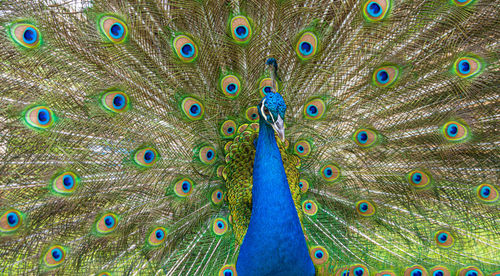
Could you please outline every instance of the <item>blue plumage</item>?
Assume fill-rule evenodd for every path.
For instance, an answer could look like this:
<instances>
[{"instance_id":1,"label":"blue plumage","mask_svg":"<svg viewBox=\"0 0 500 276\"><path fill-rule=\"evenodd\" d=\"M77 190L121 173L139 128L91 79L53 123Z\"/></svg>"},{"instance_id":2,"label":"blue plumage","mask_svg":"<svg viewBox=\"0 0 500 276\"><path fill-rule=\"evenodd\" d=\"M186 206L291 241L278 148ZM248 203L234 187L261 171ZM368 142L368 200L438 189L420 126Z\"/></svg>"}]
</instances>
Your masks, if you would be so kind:
<instances>
[{"instance_id":1,"label":"blue plumage","mask_svg":"<svg viewBox=\"0 0 500 276\"><path fill-rule=\"evenodd\" d=\"M315 275L315 270L309 254L304 235L291 194L280 153L277 145L273 128L265 119L271 116L264 117L260 113L259 132L254 163L252 197L252 213L249 226L241 247L236 267L239 275ZM281 96L276 93L271 93L262 100L264 104L272 114L284 116L286 106Z\"/></svg>"}]
</instances>

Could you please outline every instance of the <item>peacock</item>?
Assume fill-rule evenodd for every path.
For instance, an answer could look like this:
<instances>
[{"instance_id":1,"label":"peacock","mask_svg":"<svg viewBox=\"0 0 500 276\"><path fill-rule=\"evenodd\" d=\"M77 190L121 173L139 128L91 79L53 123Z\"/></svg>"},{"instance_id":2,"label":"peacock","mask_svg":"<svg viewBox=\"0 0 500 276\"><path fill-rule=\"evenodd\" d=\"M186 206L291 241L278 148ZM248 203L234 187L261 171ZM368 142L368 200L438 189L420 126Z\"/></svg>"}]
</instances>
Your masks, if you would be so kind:
<instances>
[{"instance_id":1,"label":"peacock","mask_svg":"<svg viewBox=\"0 0 500 276\"><path fill-rule=\"evenodd\" d=\"M208 275L231 276L261 275L410 276L500 276L499 110L500 104L500 7L497 1L483 0L35 0L0 0L0 275Z\"/></svg>"}]
</instances>

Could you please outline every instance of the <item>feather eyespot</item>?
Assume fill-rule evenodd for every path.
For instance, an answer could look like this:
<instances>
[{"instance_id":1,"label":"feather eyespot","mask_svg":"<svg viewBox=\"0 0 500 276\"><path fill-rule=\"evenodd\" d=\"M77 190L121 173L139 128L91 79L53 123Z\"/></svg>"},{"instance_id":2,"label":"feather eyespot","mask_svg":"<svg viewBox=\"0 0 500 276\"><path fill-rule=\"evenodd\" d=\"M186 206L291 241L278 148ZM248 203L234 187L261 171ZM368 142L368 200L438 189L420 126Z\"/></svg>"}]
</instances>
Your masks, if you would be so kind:
<instances>
[{"instance_id":1,"label":"feather eyespot","mask_svg":"<svg viewBox=\"0 0 500 276\"><path fill-rule=\"evenodd\" d=\"M96 223L95 228L98 234L106 235L114 231L116 228L118 224L118 219L116 215L112 213L106 213L100 217Z\"/></svg>"},{"instance_id":2,"label":"feather eyespot","mask_svg":"<svg viewBox=\"0 0 500 276\"><path fill-rule=\"evenodd\" d=\"M319 119L324 115L326 108L326 106L323 100L319 99L315 99L306 103L304 107L304 117L307 119L315 120Z\"/></svg>"},{"instance_id":3,"label":"feather eyespot","mask_svg":"<svg viewBox=\"0 0 500 276\"><path fill-rule=\"evenodd\" d=\"M23 220L23 214L20 212L14 209L10 209L2 214L0 218L0 232L5 233L12 233L17 230L22 226Z\"/></svg>"},{"instance_id":4,"label":"feather eyespot","mask_svg":"<svg viewBox=\"0 0 500 276\"><path fill-rule=\"evenodd\" d=\"M370 0L365 3L363 10L363 14L366 20L371 21L377 21L381 20L386 17L387 14L389 10L391 4L390 0Z\"/></svg>"},{"instance_id":5,"label":"feather eyespot","mask_svg":"<svg viewBox=\"0 0 500 276\"><path fill-rule=\"evenodd\" d=\"M18 23L12 25L10 29L10 34L13 40L19 45L25 48L31 49L36 48L40 45L41 41L40 31L34 25L26 23Z\"/></svg>"},{"instance_id":6,"label":"feather eyespot","mask_svg":"<svg viewBox=\"0 0 500 276\"><path fill-rule=\"evenodd\" d=\"M349 267L342 267L340 268L336 271L335 276L349 276Z\"/></svg>"},{"instance_id":7,"label":"feather eyespot","mask_svg":"<svg viewBox=\"0 0 500 276\"><path fill-rule=\"evenodd\" d=\"M430 275L433 276L449 276L451 275L449 270L446 267L442 266L434 266L429 272Z\"/></svg>"},{"instance_id":8,"label":"feather eyespot","mask_svg":"<svg viewBox=\"0 0 500 276\"><path fill-rule=\"evenodd\" d=\"M102 272L97 275L98 276L111 276L113 275L109 272Z\"/></svg>"},{"instance_id":9,"label":"feather eyespot","mask_svg":"<svg viewBox=\"0 0 500 276\"><path fill-rule=\"evenodd\" d=\"M310 200L306 200L302 202L302 208L304 213L309 216L313 216L317 214L318 210L318 206L317 205L314 201Z\"/></svg>"},{"instance_id":10,"label":"feather eyespot","mask_svg":"<svg viewBox=\"0 0 500 276\"><path fill-rule=\"evenodd\" d=\"M156 227L151 231L149 235L148 240L149 245L154 246L158 246L165 242L167 233L167 230L163 227Z\"/></svg>"},{"instance_id":11,"label":"feather eyespot","mask_svg":"<svg viewBox=\"0 0 500 276\"><path fill-rule=\"evenodd\" d=\"M420 170L415 170L411 172L410 172L407 177L410 184L417 188L423 188L427 186L430 184L432 179L430 175Z\"/></svg>"},{"instance_id":12,"label":"feather eyespot","mask_svg":"<svg viewBox=\"0 0 500 276\"><path fill-rule=\"evenodd\" d=\"M198 55L198 50L197 46L192 39L184 35L180 35L176 37L175 37L173 41L173 46L175 51L177 55L183 62L187 63L195 61Z\"/></svg>"},{"instance_id":13,"label":"feather eyespot","mask_svg":"<svg viewBox=\"0 0 500 276\"><path fill-rule=\"evenodd\" d=\"M309 188L309 184L307 180L303 179L300 179L299 182L299 188L300 188L302 193L306 193L307 192Z\"/></svg>"},{"instance_id":14,"label":"feather eyespot","mask_svg":"<svg viewBox=\"0 0 500 276\"><path fill-rule=\"evenodd\" d=\"M235 41L236 42L242 44L249 42L252 36L252 28L248 20L245 16L237 16L233 18L232 18L230 23L231 33L232 36Z\"/></svg>"},{"instance_id":15,"label":"feather eyespot","mask_svg":"<svg viewBox=\"0 0 500 276\"><path fill-rule=\"evenodd\" d=\"M359 264L352 266L349 269L349 275L358 276L366 276L370 275L369 272L369 271L366 266Z\"/></svg>"},{"instance_id":16,"label":"feather eyespot","mask_svg":"<svg viewBox=\"0 0 500 276\"><path fill-rule=\"evenodd\" d=\"M320 246L315 246L311 248L310 247L309 253L310 251L310 256L315 266L316 265L321 265L328 261L329 256L328 252L324 247Z\"/></svg>"},{"instance_id":17,"label":"feather eyespot","mask_svg":"<svg viewBox=\"0 0 500 276\"><path fill-rule=\"evenodd\" d=\"M442 128L443 135L447 140L456 142L461 141L467 138L468 134L468 127L456 121L451 121L446 123L445 123Z\"/></svg>"},{"instance_id":18,"label":"feather eyespot","mask_svg":"<svg viewBox=\"0 0 500 276\"><path fill-rule=\"evenodd\" d=\"M419 265L414 265L414 266L407 268L404 273L404 276L427 276L428 274L426 270L423 266Z\"/></svg>"},{"instance_id":19,"label":"feather eyespot","mask_svg":"<svg viewBox=\"0 0 500 276\"><path fill-rule=\"evenodd\" d=\"M327 164L321 168L320 173L323 179L329 182L333 182L337 180L339 178L340 174L340 168L337 166L333 164Z\"/></svg>"},{"instance_id":20,"label":"feather eyespot","mask_svg":"<svg viewBox=\"0 0 500 276\"><path fill-rule=\"evenodd\" d=\"M240 81L238 77L234 75L228 75L224 77L223 77L220 83L221 89L224 95L231 99L236 98L239 94L241 90L241 85Z\"/></svg>"},{"instance_id":21,"label":"feather eyespot","mask_svg":"<svg viewBox=\"0 0 500 276\"><path fill-rule=\"evenodd\" d=\"M381 271L375 274L375 276L396 276L396 275L393 271L387 270L383 270L385 271Z\"/></svg>"},{"instance_id":22,"label":"feather eyespot","mask_svg":"<svg viewBox=\"0 0 500 276\"><path fill-rule=\"evenodd\" d=\"M182 102L182 110L187 117L191 120L199 120L203 118L204 112L204 107L202 103L198 100L194 98L190 97L186 97Z\"/></svg>"},{"instance_id":23,"label":"feather eyespot","mask_svg":"<svg viewBox=\"0 0 500 276\"><path fill-rule=\"evenodd\" d=\"M59 245L54 245L49 248L44 255L43 259L44 263L47 267L55 267L59 265L65 260L67 252L65 248Z\"/></svg>"},{"instance_id":24,"label":"feather eyespot","mask_svg":"<svg viewBox=\"0 0 500 276\"><path fill-rule=\"evenodd\" d=\"M53 124L55 120L55 118L54 114L48 107L42 106L39 106L28 109L25 113L24 118L26 123L31 127L37 129L46 129L50 128Z\"/></svg>"},{"instance_id":25,"label":"feather eyespot","mask_svg":"<svg viewBox=\"0 0 500 276\"><path fill-rule=\"evenodd\" d=\"M107 39L113 43L118 44L126 41L128 34L128 28L126 24L121 20L113 16L103 16L100 20L100 29Z\"/></svg>"},{"instance_id":26,"label":"feather eyespot","mask_svg":"<svg viewBox=\"0 0 500 276\"><path fill-rule=\"evenodd\" d=\"M246 114L246 119L252 122L257 122L259 120L259 116L257 107L255 106L251 107L249 107L246 111L245 116Z\"/></svg>"},{"instance_id":27,"label":"feather eyespot","mask_svg":"<svg viewBox=\"0 0 500 276\"><path fill-rule=\"evenodd\" d=\"M452 0L452 1L455 5L460 7L464 7L470 4L476 0Z\"/></svg>"},{"instance_id":28,"label":"feather eyespot","mask_svg":"<svg viewBox=\"0 0 500 276\"><path fill-rule=\"evenodd\" d=\"M259 92L261 97L265 97L267 94L272 92L273 88L273 82L271 78L265 78L261 80L259 84ZM273 92L278 92L279 90L279 84L276 80L276 91Z\"/></svg>"},{"instance_id":29,"label":"feather eyespot","mask_svg":"<svg viewBox=\"0 0 500 276\"><path fill-rule=\"evenodd\" d=\"M454 238L449 231L441 230L435 233L435 237L434 238L437 245L444 248L448 248L452 246L454 243Z\"/></svg>"},{"instance_id":30,"label":"feather eyespot","mask_svg":"<svg viewBox=\"0 0 500 276\"><path fill-rule=\"evenodd\" d=\"M457 275L460 276L483 276L483 275L482 271L478 268L474 266L471 266L467 267L460 269Z\"/></svg>"},{"instance_id":31,"label":"feather eyespot","mask_svg":"<svg viewBox=\"0 0 500 276\"><path fill-rule=\"evenodd\" d=\"M477 195L479 199L483 201L488 203L492 203L498 200L499 198L499 193L497 189L492 185L484 183L478 186L476 192L477 190Z\"/></svg>"},{"instance_id":32,"label":"feather eyespot","mask_svg":"<svg viewBox=\"0 0 500 276\"><path fill-rule=\"evenodd\" d=\"M212 203L216 205L221 204L224 199L224 193L221 189L217 189L213 191L211 197Z\"/></svg>"},{"instance_id":33,"label":"feather eyespot","mask_svg":"<svg viewBox=\"0 0 500 276\"><path fill-rule=\"evenodd\" d=\"M53 179L52 183L52 187L53 191L61 195L69 195L73 193L77 189L79 182L79 178L75 173L71 172L65 172L61 174L60 174Z\"/></svg>"},{"instance_id":34,"label":"feather eyespot","mask_svg":"<svg viewBox=\"0 0 500 276\"><path fill-rule=\"evenodd\" d=\"M366 217L374 215L376 211L375 206L370 202L366 200L361 200L356 203L356 209L357 213L363 216L367 216Z\"/></svg>"},{"instance_id":35,"label":"feather eyespot","mask_svg":"<svg viewBox=\"0 0 500 276\"><path fill-rule=\"evenodd\" d=\"M468 78L473 76L477 74L481 71L482 67L480 61L474 58L470 57L464 57L457 59L454 64L454 71L459 77L464 78Z\"/></svg>"},{"instance_id":36,"label":"feather eyespot","mask_svg":"<svg viewBox=\"0 0 500 276\"><path fill-rule=\"evenodd\" d=\"M296 142L294 146L294 153L301 157L306 157L310 154L311 150L311 146L309 142L305 140L300 140Z\"/></svg>"},{"instance_id":37,"label":"feather eyespot","mask_svg":"<svg viewBox=\"0 0 500 276\"><path fill-rule=\"evenodd\" d=\"M158 153L154 148L150 147L148 147L137 150L134 155L134 162L138 165L142 167L149 167L155 164L158 158Z\"/></svg>"},{"instance_id":38,"label":"feather eyespot","mask_svg":"<svg viewBox=\"0 0 500 276\"><path fill-rule=\"evenodd\" d=\"M201 162L207 165L213 164L216 160L217 159L217 155L215 150L213 147L209 146L205 146L201 148L199 152L199 158Z\"/></svg>"},{"instance_id":39,"label":"feather eyespot","mask_svg":"<svg viewBox=\"0 0 500 276\"><path fill-rule=\"evenodd\" d=\"M219 272L218 276L236 276L237 274L236 269L234 265L224 265L219 271Z\"/></svg>"},{"instance_id":40,"label":"feather eyespot","mask_svg":"<svg viewBox=\"0 0 500 276\"><path fill-rule=\"evenodd\" d=\"M228 223L225 219L221 218L218 218L214 220L213 224L212 229L215 235L220 236L225 234L228 230Z\"/></svg>"},{"instance_id":41,"label":"feather eyespot","mask_svg":"<svg viewBox=\"0 0 500 276\"><path fill-rule=\"evenodd\" d=\"M355 143L359 146L364 148L369 147L373 145L377 142L378 137L376 132L369 129L358 129L353 135L353 139Z\"/></svg>"},{"instance_id":42,"label":"feather eyespot","mask_svg":"<svg viewBox=\"0 0 500 276\"><path fill-rule=\"evenodd\" d=\"M296 45L296 46L295 50L299 58L303 60L307 60L311 58L316 54L318 46L318 40L315 34L311 32L306 32L301 35L301 36Z\"/></svg>"},{"instance_id":43,"label":"feather eyespot","mask_svg":"<svg viewBox=\"0 0 500 276\"><path fill-rule=\"evenodd\" d=\"M186 177L187 178L183 178L175 182L174 187L174 191L177 196L183 198L188 196L192 193L193 187L194 184L192 180Z\"/></svg>"},{"instance_id":44,"label":"feather eyespot","mask_svg":"<svg viewBox=\"0 0 500 276\"><path fill-rule=\"evenodd\" d=\"M398 78L399 76L399 70L397 67L393 66L385 66L379 68L374 71L373 76L373 84L379 87L387 87L394 83Z\"/></svg>"},{"instance_id":45,"label":"feather eyespot","mask_svg":"<svg viewBox=\"0 0 500 276\"><path fill-rule=\"evenodd\" d=\"M118 91L110 91L112 92L107 92L102 95L101 102L102 104L105 109L114 113L119 113L128 110L130 101L128 96L124 92Z\"/></svg>"},{"instance_id":46,"label":"feather eyespot","mask_svg":"<svg viewBox=\"0 0 500 276\"><path fill-rule=\"evenodd\" d=\"M227 120L222 124L220 128L220 132L223 138L232 138L235 136L237 129L235 121L231 120Z\"/></svg>"}]
</instances>

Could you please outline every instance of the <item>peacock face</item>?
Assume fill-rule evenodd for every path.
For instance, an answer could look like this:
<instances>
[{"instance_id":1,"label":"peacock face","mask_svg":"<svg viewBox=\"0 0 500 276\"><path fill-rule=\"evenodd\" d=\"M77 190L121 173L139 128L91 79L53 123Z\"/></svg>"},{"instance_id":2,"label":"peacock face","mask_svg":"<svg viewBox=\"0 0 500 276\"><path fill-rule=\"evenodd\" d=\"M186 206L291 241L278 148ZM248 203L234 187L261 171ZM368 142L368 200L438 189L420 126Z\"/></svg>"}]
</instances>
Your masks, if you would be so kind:
<instances>
[{"instance_id":1,"label":"peacock face","mask_svg":"<svg viewBox=\"0 0 500 276\"><path fill-rule=\"evenodd\" d=\"M278 93L268 93L262 100L258 107L259 115L263 118L266 123L273 127L282 142L285 140L284 133L284 124L283 119L285 115L286 109L286 105L282 96Z\"/></svg>"}]
</instances>

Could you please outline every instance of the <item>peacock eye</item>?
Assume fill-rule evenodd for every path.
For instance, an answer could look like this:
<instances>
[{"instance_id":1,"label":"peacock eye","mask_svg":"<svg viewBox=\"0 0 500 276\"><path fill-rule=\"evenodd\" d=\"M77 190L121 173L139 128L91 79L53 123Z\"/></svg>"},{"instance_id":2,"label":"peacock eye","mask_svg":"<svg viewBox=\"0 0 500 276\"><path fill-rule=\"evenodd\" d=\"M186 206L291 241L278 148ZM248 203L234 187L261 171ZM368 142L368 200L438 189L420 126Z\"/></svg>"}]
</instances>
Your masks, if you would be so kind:
<instances>
[{"instance_id":1,"label":"peacock eye","mask_svg":"<svg viewBox=\"0 0 500 276\"><path fill-rule=\"evenodd\" d=\"M446 248L452 246L454 242L454 238L449 232L444 230L441 230L435 233L435 240L438 246Z\"/></svg>"},{"instance_id":2,"label":"peacock eye","mask_svg":"<svg viewBox=\"0 0 500 276\"><path fill-rule=\"evenodd\" d=\"M352 266L349 270L349 275L360 276L366 276L370 275L368 270L364 265L358 264L359 265Z\"/></svg>"},{"instance_id":3,"label":"peacock eye","mask_svg":"<svg viewBox=\"0 0 500 276\"><path fill-rule=\"evenodd\" d=\"M177 55L182 61L187 63L192 62L197 58L198 54L198 48L195 42L190 38L184 35L179 35L174 39L173 44L174 49Z\"/></svg>"},{"instance_id":4,"label":"peacock eye","mask_svg":"<svg viewBox=\"0 0 500 276\"><path fill-rule=\"evenodd\" d=\"M449 276L451 275L449 271L446 267L442 266L434 266L430 271L429 275L434 276Z\"/></svg>"},{"instance_id":5,"label":"peacock eye","mask_svg":"<svg viewBox=\"0 0 500 276\"><path fill-rule=\"evenodd\" d=\"M359 214L363 216L372 216L374 213L375 215L375 206L371 203L366 200L361 200L356 203L356 209L358 213Z\"/></svg>"},{"instance_id":6,"label":"peacock eye","mask_svg":"<svg viewBox=\"0 0 500 276\"><path fill-rule=\"evenodd\" d=\"M465 125L460 123L456 121L449 121L442 127L442 131L444 135L444 136L447 140L456 142L457 141L461 141L466 139L468 135L468 129Z\"/></svg>"},{"instance_id":7,"label":"peacock eye","mask_svg":"<svg viewBox=\"0 0 500 276\"><path fill-rule=\"evenodd\" d=\"M499 198L499 193L498 191L493 185L484 183L484 184L479 185L476 189L478 198L483 201L489 203L496 202Z\"/></svg>"},{"instance_id":8,"label":"peacock eye","mask_svg":"<svg viewBox=\"0 0 500 276\"><path fill-rule=\"evenodd\" d=\"M41 38L40 33L36 26L31 24L23 23L19 23L12 26L10 32L11 32L11 36L15 42L22 46L26 48L32 49L38 47L40 44Z\"/></svg>"},{"instance_id":9,"label":"peacock eye","mask_svg":"<svg viewBox=\"0 0 500 276\"><path fill-rule=\"evenodd\" d=\"M426 270L425 269L425 268L420 265L414 265L414 266L407 268L404 273L404 276L423 276L428 275Z\"/></svg>"},{"instance_id":10,"label":"peacock eye","mask_svg":"<svg viewBox=\"0 0 500 276\"><path fill-rule=\"evenodd\" d=\"M477 59L470 57L463 57L458 59L457 59L454 64L454 71L459 77L463 78L467 78L477 74L480 73L482 65L480 61Z\"/></svg>"},{"instance_id":11,"label":"peacock eye","mask_svg":"<svg viewBox=\"0 0 500 276\"><path fill-rule=\"evenodd\" d=\"M166 233L166 229L163 227L157 227L157 228L150 232L148 240L149 245L153 246L157 246L162 244L165 240Z\"/></svg>"},{"instance_id":12,"label":"peacock eye","mask_svg":"<svg viewBox=\"0 0 500 276\"><path fill-rule=\"evenodd\" d=\"M49 267L54 267L60 265L64 260L66 256L66 249L59 245L55 245L55 246L50 247L45 254L43 259L46 266Z\"/></svg>"},{"instance_id":13,"label":"peacock eye","mask_svg":"<svg viewBox=\"0 0 500 276\"><path fill-rule=\"evenodd\" d=\"M15 209L11 209L1 214L0 219L0 233L7 233L12 232L16 230L21 226L23 221L23 217L21 213Z\"/></svg>"},{"instance_id":14,"label":"peacock eye","mask_svg":"<svg viewBox=\"0 0 500 276\"><path fill-rule=\"evenodd\" d=\"M142 167L149 167L156 163L158 157L158 153L155 149L150 147L145 147L147 148L138 149L134 155L134 160L136 164Z\"/></svg>"},{"instance_id":15,"label":"peacock eye","mask_svg":"<svg viewBox=\"0 0 500 276\"><path fill-rule=\"evenodd\" d=\"M46 129L52 126L54 122L54 114L48 107L42 106L38 106L30 109L25 112L25 120L28 125L33 128L38 129Z\"/></svg>"},{"instance_id":16,"label":"peacock eye","mask_svg":"<svg viewBox=\"0 0 500 276\"><path fill-rule=\"evenodd\" d=\"M232 99L237 97L241 89L240 81L239 80L237 76L233 75L226 75L220 82L221 90L225 96Z\"/></svg>"},{"instance_id":17,"label":"peacock eye","mask_svg":"<svg viewBox=\"0 0 500 276\"><path fill-rule=\"evenodd\" d=\"M175 194L179 197L183 198L188 196L192 193L193 189L194 182L190 179L186 177L184 177L175 182L173 189L174 189Z\"/></svg>"},{"instance_id":18,"label":"peacock eye","mask_svg":"<svg viewBox=\"0 0 500 276\"><path fill-rule=\"evenodd\" d=\"M299 58L303 60L307 60L311 58L316 54L318 46L318 40L316 36L316 35L311 32L306 32L304 33L303 33L296 45L296 46L295 50Z\"/></svg>"},{"instance_id":19,"label":"peacock eye","mask_svg":"<svg viewBox=\"0 0 500 276\"><path fill-rule=\"evenodd\" d=\"M236 275L236 269L234 265L224 265L220 270L218 276L232 276Z\"/></svg>"},{"instance_id":20,"label":"peacock eye","mask_svg":"<svg viewBox=\"0 0 500 276\"><path fill-rule=\"evenodd\" d=\"M320 246L315 246L310 249L310 255L312 260L315 265L320 265L328 261L329 256L328 252L324 247Z\"/></svg>"},{"instance_id":21,"label":"peacock eye","mask_svg":"<svg viewBox=\"0 0 500 276\"><path fill-rule=\"evenodd\" d=\"M98 232L95 234L101 235L105 235L110 233L114 231L116 228L118 224L118 219L116 215L117 214L110 213L106 213L99 218L95 224L95 230Z\"/></svg>"},{"instance_id":22,"label":"peacock eye","mask_svg":"<svg viewBox=\"0 0 500 276\"><path fill-rule=\"evenodd\" d=\"M252 29L250 24L248 20L245 16L236 16L230 21L231 34L236 43L242 44L246 43L250 40L252 33Z\"/></svg>"},{"instance_id":23,"label":"peacock eye","mask_svg":"<svg viewBox=\"0 0 500 276\"><path fill-rule=\"evenodd\" d=\"M269 114L270 113L268 108L266 107L264 107L264 112L265 114Z\"/></svg>"},{"instance_id":24,"label":"peacock eye","mask_svg":"<svg viewBox=\"0 0 500 276\"><path fill-rule=\"evenodd\" d=\"M55 178L52 183L52 189L57 193L61 195L69 195L73 193L76 189L78 185L79 179L77 175L72 172L65 172L61 174L60 174L56 177Z\"/></svg>"},{"instance_id":25,"label":"peacock eye","mask_svg":"<svg viewBox=\"0 0 500 276\"><path fill-rule=\"evenodd\" d=\"M223 218L218 218L214 220L213 224L212 229L215 235L220 236L224 235L227 232L228 228L228 222Z\"/></svg>"},{"instance_id":26,"label":"peacock eye","mask_svg":"<svg viewBox=\"0 0 500 276\"><path fill-rule=\"evenodd\" d=\"M112 91L104 94L101 98L101 102L102 104L105 109L114 113L119 113L125 111L129 108L129 99L128 95L123 92L119 91Z\"/></svg>"},{"instance_id":27,"label":"peacock eye","mask_svg":"<svg viewBox=\"0 0 500 276\"><path fill-rule=\"evenodd\" d=\"M385 0L374 0L372 1L367 1L364 6L363 14L365 18L366 19L373 22L378 21L384 18L387 14L391 4L391 1Z\"/></svg>"},{"instance_id":28,"label":"peacock eye","mask_svg":"<svg viewBox=\"0 0 500 276\"><path fill-rule=\"evenodd\" d=\"M124 22L117 18L113 16L105 16L100 19L100 28L102 32L106 37L110 41L116 44L121 43L125 41L128 35L128 30L127 26Z\"/></svg>"},{"instance_id":29,"label":"peacock eye","mask_svg":"<svg viewBox=\"0 0 500 276\"><path fill-rule=\"evenodd\" d=\"M265 78L261 80L259 84L259 92L261 97L265 97L268 94L272 92L273 88L273 80L270 78ZM279 83L277 82L275 82L275 91L273 92L278 92L279 90Z\"/></svg>"}]
</instances>

